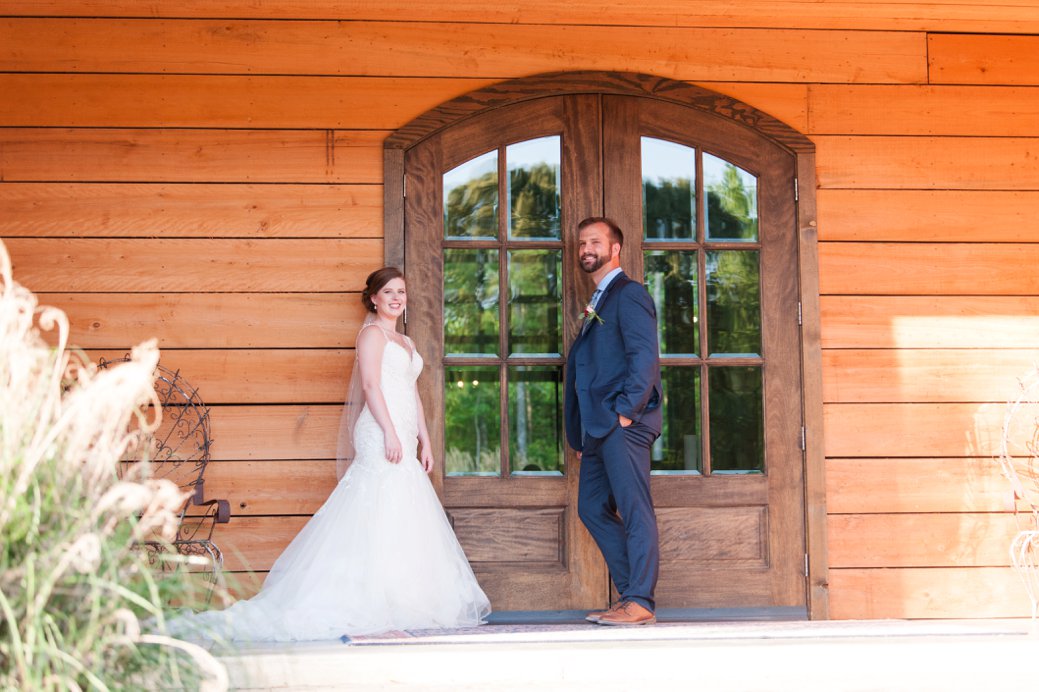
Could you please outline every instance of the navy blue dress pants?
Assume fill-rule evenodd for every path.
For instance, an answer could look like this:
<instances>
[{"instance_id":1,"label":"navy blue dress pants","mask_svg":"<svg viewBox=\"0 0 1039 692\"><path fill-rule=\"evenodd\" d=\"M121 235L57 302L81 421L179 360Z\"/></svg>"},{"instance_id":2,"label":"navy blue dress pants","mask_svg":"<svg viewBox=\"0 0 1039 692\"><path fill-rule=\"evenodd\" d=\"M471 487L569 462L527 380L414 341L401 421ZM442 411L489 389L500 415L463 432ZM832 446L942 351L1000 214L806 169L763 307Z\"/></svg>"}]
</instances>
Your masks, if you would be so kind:
<instances>
[{"instance_id":1,"label":"navy blue dress pants","mask_svg":"<svg viewBox=\"0 0 1039 692\"><path fill-rule=\"evenodd\" d=\"M578 500L578 514L602 552L621 600L637 602L651 611L655 610L654 592L659 572L659 544L657 524L650 491L650 448L657 435L641 423L635 422L625 428L618 426L604 439L585 436L581 460Z\"/></svg>"}]
</instances>

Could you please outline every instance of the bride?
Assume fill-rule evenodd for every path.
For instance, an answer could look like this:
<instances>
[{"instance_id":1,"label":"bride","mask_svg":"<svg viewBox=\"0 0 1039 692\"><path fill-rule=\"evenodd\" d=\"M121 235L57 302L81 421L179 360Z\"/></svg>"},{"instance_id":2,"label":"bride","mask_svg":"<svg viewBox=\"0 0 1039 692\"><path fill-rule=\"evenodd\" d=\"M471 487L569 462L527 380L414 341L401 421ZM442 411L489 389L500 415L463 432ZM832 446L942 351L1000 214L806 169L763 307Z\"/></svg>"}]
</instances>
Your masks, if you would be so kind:
<instances>
[{"instance_id":1,"label":"bride","mask_svg":"<svg viewBox=\"0 0 1039 692\"><path fill-rule=\"evenodd\" d=\"M226 639L258 641L316 640L405 629L461 627L480 624L490 612L490 603L477 582L427 476L435 464L416 382L423 362L412 341L394 328L407 303L404 277L398 269L387 266L370 274L361 299L369 312L357 336L354 372L341 426L337 464L340 479L332 494L276 561L258 594L223 611L209 611L173 621L171 627Z\"/></svg>"}]
</instances>

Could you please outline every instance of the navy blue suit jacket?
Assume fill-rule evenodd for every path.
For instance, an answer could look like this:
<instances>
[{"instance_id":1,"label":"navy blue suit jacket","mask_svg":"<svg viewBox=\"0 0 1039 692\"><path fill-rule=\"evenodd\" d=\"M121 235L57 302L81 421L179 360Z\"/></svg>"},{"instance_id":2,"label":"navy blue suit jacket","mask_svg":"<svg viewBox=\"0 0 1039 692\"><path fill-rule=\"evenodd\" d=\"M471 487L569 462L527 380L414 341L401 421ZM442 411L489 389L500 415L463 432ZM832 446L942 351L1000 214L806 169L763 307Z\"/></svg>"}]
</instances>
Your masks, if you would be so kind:
<instances>
[{"instance_id":1,"label":"navy blue suit jacket","mask_svg":"<svg viewBox=\"0 0 1039 692\"><path fill-rule=\"evenodd\" d=\"M569 445L579 452L583 447L583 431L596 438L604 438L619 424L618 414L643 424L659 435L662 421L661 403L662 399L655 305L644 286L632 280L621 271L608 285L600 297L596 311L602 322L588 316L589 323L572 344L567 360L565 394L565 427Z\"/></svg>"}]
</instances>

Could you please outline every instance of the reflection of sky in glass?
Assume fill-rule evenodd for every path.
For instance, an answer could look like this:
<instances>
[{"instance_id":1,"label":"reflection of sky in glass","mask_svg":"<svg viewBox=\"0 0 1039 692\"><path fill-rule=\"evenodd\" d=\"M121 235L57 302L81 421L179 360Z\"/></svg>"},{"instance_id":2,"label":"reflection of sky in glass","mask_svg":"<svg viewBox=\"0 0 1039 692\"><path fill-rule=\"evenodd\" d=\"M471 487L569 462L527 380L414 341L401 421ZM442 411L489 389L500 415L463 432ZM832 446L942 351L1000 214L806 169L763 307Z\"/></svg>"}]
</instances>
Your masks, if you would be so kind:
<instances>
[{"instance_id":1,"label":"reflection of sky in glass","mask_svg":"<svg viewBox=\"0 0 1039 692\"><path fill-rule=\"evenodd\" d=\"M560 235L560 188L559 182L560 164L560 136L550 136L516 143L508 146L506 150L508 197L509 203L508 228L510 237L523 238L557 239Z\"/></svg>"},{"instance_id":2,"label":"reflection of sky in glass","mask_svg":"<svg viewBox=\"0 0 1039 692\"><path fill-rule=\"evenodd\" d=\"M497 177L498 150L493 150L466 162L445 173L443 177L443 197L445 236L451 238L474 237L493 237L497 235L497 210L498 200ZM452 205L452 194L456 192L454 201Z\"/></svg>"},{"instance_id":3,"label":"reflection of sky in glass","mask_svg":"<svg viewBox=\"0 0 1039 692\"><path fill-rule=\"evenodd\" d=\"M695 179L695 150L686 146L649 137L642 137L642 176L644 181L675 180L679 178L687 179L691 181Z\"/></svg>"},{"instance_id":4,"label":"reflection of sky in glass","mask_svg":"<svg viewBox=\"0 0 1039 692\"><path fill-rule=\"evenodd\" d=\"M525 141L510 145L506 149L506 158L510 170L518 168L530 168L537 164L544 163L553 164L557 166L560 159L560 145L558 136L550 136Z\"/></svg>"},{"instance_id":5,"label":"reflection of sky in glass","mask_svg":"<svg viewBox=\"0 0 1039 692\"><path fill-rule=\"evenodd\" d=\"M444 189L445 199L448 192L455 187L466 184L470 181L497 170L497 151L493 150L466 162L460 165L444 174Z\"/></svg>"},{"instance_id":6,"label":"reflection of sky in glass","mask_svg":"<svg viewBox=\"0 0 1039 692\"><path fill-rule=\"evenodd\" d=\"M726 169L731 167L737 171L742 188L745 192L750 206L748 216L753 219L757 217L756 205L757 201L756 177L734 165L720 158L704 153L703 161L704 188L706 190L723 183Z\"/></svg>"}]
</instances>

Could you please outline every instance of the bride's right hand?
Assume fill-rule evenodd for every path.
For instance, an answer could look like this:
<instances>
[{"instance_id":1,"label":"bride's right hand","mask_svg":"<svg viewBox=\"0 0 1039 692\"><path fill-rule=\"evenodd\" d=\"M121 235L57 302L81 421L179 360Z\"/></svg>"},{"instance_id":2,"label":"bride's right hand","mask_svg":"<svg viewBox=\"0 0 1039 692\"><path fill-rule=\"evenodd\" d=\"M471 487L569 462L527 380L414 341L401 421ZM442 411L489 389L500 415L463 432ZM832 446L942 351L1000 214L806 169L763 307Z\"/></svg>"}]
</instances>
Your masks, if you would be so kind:
<instances>
[{"instance_id":1,"label":"bride's right hand","mask_svg":"<svg viewBox=\"0 0 1039 692\"><path fill-rule=\"evenodd\" d=\"M398 438L394 432L385 437L385 455L388 462L395 463L399 463L402 458L402 446Z\"/></svg>"}]
</instances>

